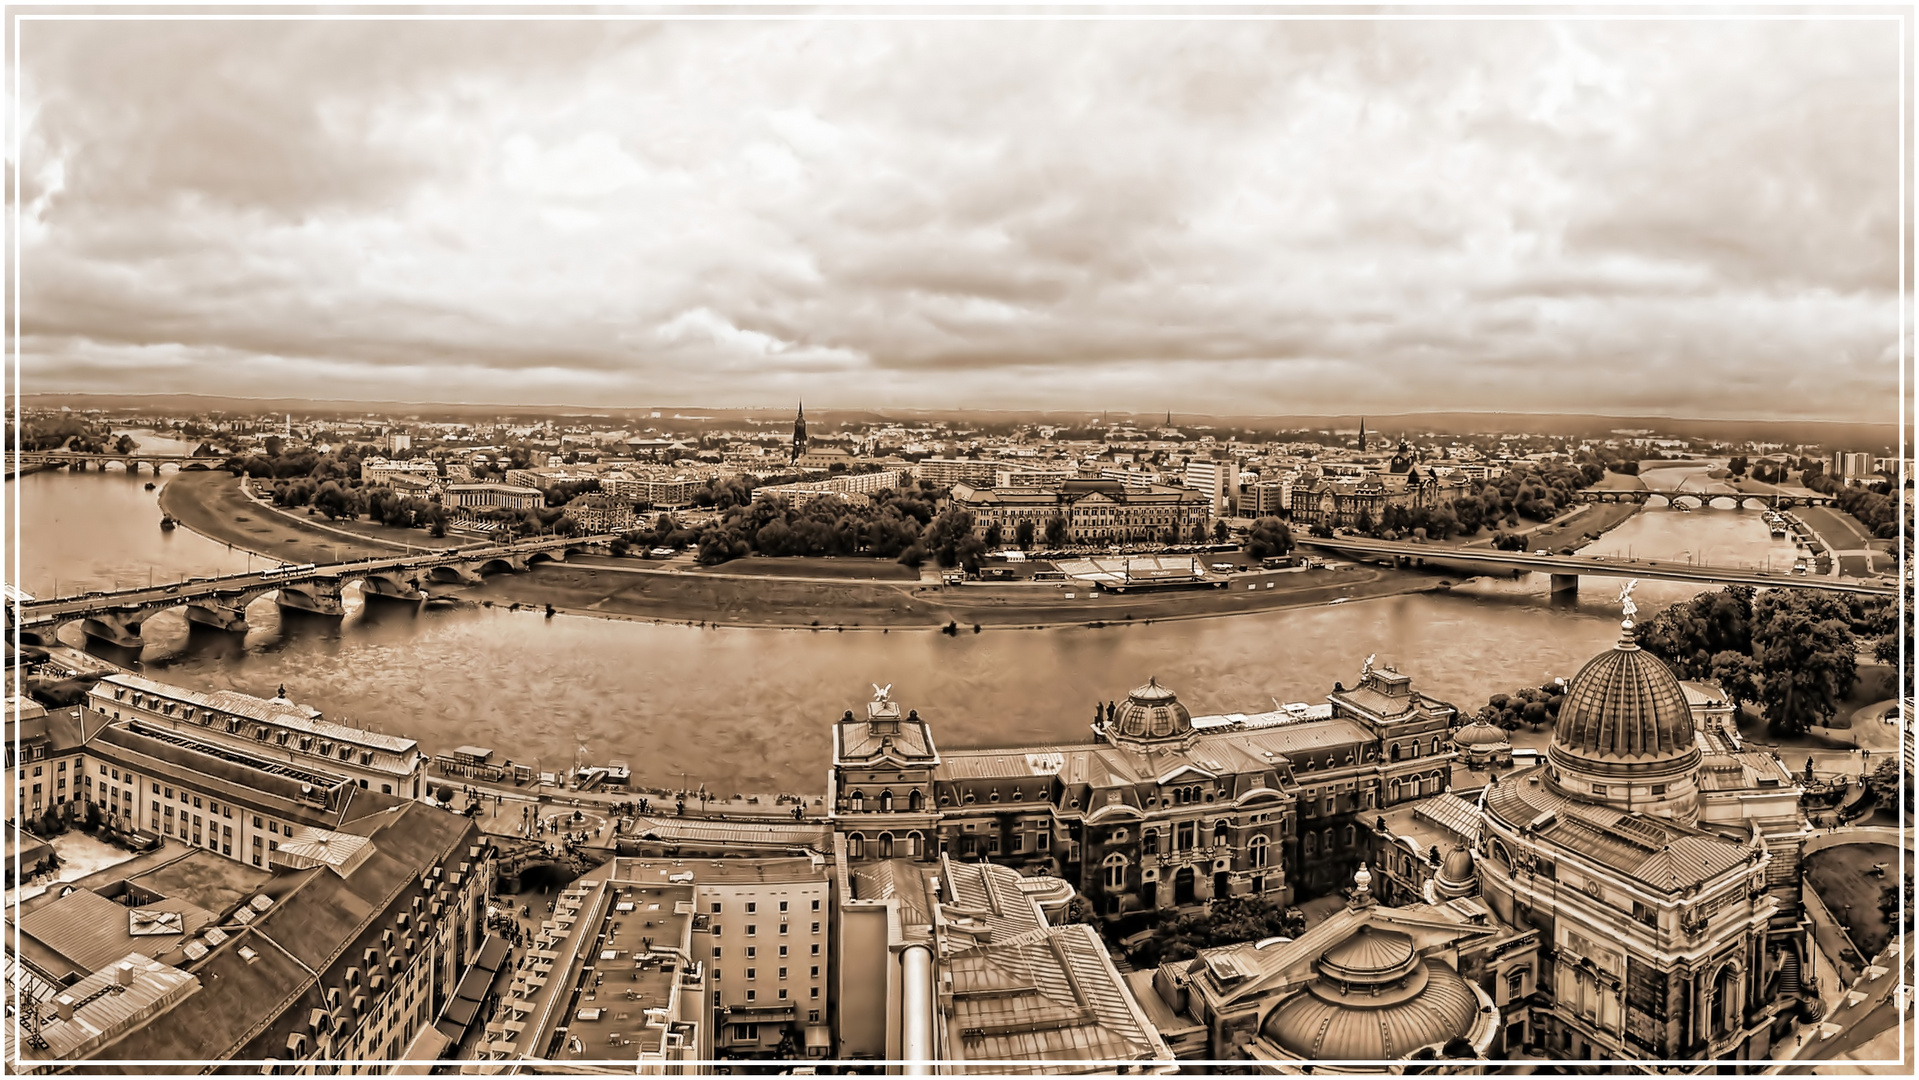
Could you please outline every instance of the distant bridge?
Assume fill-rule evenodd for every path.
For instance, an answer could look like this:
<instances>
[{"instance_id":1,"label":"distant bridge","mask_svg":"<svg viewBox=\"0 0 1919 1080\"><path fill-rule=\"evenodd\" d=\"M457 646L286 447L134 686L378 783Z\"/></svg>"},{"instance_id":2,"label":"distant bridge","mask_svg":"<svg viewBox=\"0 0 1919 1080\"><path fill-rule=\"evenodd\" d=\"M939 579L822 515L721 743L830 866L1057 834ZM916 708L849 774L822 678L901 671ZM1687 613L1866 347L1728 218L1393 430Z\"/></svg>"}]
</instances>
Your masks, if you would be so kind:
<instances>
[{"instance_id":1,"label":"distant bridge","mask_svg":"<svg viewBox=\"0 0 1919 1080\"><path fill-rule=\"evenodd\" d=\"M122 454L113 452L93 453L62 450L46 451L24 451L12 456L15 467L46 465L69 468L73 471L86 471L90 465L104 472L108 464L117 463L131 475L137 475L142 466L149 466L157 476L165 465L175 465L179 471L209 471L217 468L223 459L202 455L153 453L137 451Z\"/></svg>"},{"instance_id":2,"label":"distant bridge","mask_svg":"<svg viewBox=\"0 0 1919 1080\"><path fill-rule=\"evenodd\" d=\"M1781 493L1766 495L1747 493L1726 493L1646 490L1609 490L1588 488L1571 493L1573 501L1587 503L1639 502L1657 506L1674 505L1696 509L1707 508L1730 509L1788 509L1796 506L1815 505L1832 505L1832 496L1818 494L1792 495Z\"/></svg>"},{"instance_id":3,"label":"distant bridge","mask_svg":"<svg viewBox=\"0 0 1919 1080\"><path fill-rule=\"evenodd\" d=\"M7 605L8 625L20 627L22 642L45 646L56 643L60 627L78 621L87 636L127 648L142 647L141 626L152 614L182 607L192 624L239 633L247 631L245 611L254 600L274 593L279 607L332 616L344 615L341 596L344 586L359 580L364 596L419 601L427 583L473 584L489 574L527 570L541 561L555 561L615 538L610 534L484 545L288 570L284 567L214 578L197 578L180 583Z\"/></svg>"},{"instance_id":4,"label":"distant bridge","mask_svg":"<svg viewBox=\"0 0 1919 1080\"><path fill-rule=\"evenodd\" d=\"M1337 536L1331 539L1301 538L1300 545L1376 561L1389 561L1396 566L1418 568L1433 563L1438 571L1460 566L1537 572L1550 575L1552 592L1577 591L1580 576L1603 576L1696 582L1706 584L1801 588L1887 597L1896 596L1899 586L1830 577L1711 566L1672 561L1591 556L1540 555L1518 552L1454 549L1427 544L1392 542Z\"/></svg>"}]
</instances>

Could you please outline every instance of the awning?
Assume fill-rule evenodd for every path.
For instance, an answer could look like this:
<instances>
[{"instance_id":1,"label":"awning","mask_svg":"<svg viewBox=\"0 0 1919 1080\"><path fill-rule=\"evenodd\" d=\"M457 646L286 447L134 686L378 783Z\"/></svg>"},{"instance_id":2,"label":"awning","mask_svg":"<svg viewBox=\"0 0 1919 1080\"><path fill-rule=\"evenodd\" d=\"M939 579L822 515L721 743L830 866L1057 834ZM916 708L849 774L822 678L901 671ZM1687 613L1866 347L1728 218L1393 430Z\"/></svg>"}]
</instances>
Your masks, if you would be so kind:
<instances>
[{"instance_id":1,"label":"awning","mask_svg":"<svg viewBox=\"0 0 1919 1080\"><path fill-rule=\"evenodd\" d=\"M830 1033L826 1025L816 1025L807 1026L805 1036L805 1045L807 1049L830 1049Z\"/></svg>"},{"instance_id":2,"label":"awning","mask_svg":"<svg viewBox=\"0 0 1919 1080\"><path fill-rule=\"evenodd\" d=\"M463 1029L470 1026L479 1008L479 1002L463 998L455 998L448 1005L443 1015L443 1021L450 1021Z\"/></svg>"},{"instance_id":3,"label":"awning","mask_svg":"<svg viewBox=\"0 0 1919 1080\"><path fill-rule=\"evenodd\" d=\"M454 1042L444 1032L435 1027L425 1027L414 1039L405 1052L403 1059L416 1064L398 1066L393 1070L395 1075L429 1075L437 1062Z\"/></svg>"},{"instance_id":4,"label":"awning","mask_svg":"<svg viewBox=\"0 0 1919 1080\"><path fill-rule=\"evenodd\" d=\"M497 972L504 962L508 951L508 945L504 938L489 935L482 946L473 966L490 971Z\"/></svg>"},{"instance_id":5,"label":"awning","mask_svg":"<svg viewBox=\"0 0 1919 1080\"><path fill-rule=\"evenodd\" d=\"M450 1043L457 1043L464 1035L466 1028L447 1019L443 1019L434 1025L434 1029L446 1037Z\"/></svg>"},{"instance_id":6,"label":"awning","mask_svg":"<svg viewBox=\"0 0 1919 1080\"><path fill-rule=\"evenodd\" d=\"M455 997L476 1001L482 998L494 979L494 972L473 966L461 980Z\"/></svg>"}]
</instances>

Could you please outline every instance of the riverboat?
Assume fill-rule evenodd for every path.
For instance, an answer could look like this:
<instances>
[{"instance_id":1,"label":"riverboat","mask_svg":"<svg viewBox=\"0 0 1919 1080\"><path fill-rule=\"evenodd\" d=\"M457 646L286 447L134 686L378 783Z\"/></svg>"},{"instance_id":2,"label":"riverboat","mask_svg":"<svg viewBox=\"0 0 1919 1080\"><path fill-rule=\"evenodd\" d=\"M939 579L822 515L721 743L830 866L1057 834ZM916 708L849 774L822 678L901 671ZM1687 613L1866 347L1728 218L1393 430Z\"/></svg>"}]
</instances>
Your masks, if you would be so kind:
<instances>
[{"instance_id":1,"label":"riverboat","mask_svg":"<svg viewBox=\"0 0 1919 1080\"><path fill-rule=\"evenodd\" d=\"M176 528L177 524L176 520L169 515L163 515L160 524L162 530L170 531Z\"/></svg>"}]
</instances>

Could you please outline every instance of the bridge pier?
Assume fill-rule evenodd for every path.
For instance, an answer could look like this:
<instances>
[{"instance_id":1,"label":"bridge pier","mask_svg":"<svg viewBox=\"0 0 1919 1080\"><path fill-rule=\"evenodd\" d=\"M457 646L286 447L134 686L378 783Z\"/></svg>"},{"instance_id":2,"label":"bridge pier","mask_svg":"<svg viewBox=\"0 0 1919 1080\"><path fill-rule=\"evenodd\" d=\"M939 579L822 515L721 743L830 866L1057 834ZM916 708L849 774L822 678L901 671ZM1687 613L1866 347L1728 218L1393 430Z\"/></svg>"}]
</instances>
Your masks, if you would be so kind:
<instances>
[{"instance_id":1,"label":"bridge pier","mask_svg":"<svg viewBox=\"0 0 1919 1080\"><path fill-rule=\"evenodd\" d=\"M1578 593L1579 575L1575 574L1550 574L1550 593L1555 595L1563 593L1570 593L1574 594Z\"/></svg>"},{"instance_id":2,"label":"bridge pier","mask_svg":"<svg viewBox=\"0 0 1919 1080\"><path fill-rule=\"evenodd\" d=\"M367 599L381 598L405 602L417 602L425 597L420 588L421 582L419 574L380 573L367 576L362 583L362 595Z\"/></svg>"},{"instance_id":3,"label":"bridge pier","mask_svg":"<svg viewBox=\"0 0 1919 1080\"><path fill-rule=\"evenodd\" d=\"M454 564L448 563L433 568L429 572L431 580L445 583L460 584L479 584L482 580L477 564Z\"/></svg>"},{"instance_id":4,"label":"bridge pier","mask_svg":"<svg viewBox=\"0 0 1919 1080\"><path fill-rule=\"evenodd\" d=\"M341 598L341 583L335 579L311 579L303 582L281 586L275 604L284 609L331 617L340 617L344 615L344 607Z\"/></svg>"},{"instance_id":5,"label":"bridge pier","mask_svg":"<svg viewBox=\"0 0 1919 1080\"><path fill-rule=\"evenodd\" d=\"M82 620L82 630L87 637L127 649L138 650L144 647L141 627L145 617L145 612L127 613L102 613Z\"/></svg>"},{"instance_id":6,"label":"bridge pier","mask_svg":"<svg viewBox=\"0 0 1919 1080\"><path fill-rule=\"evenodd\" d=\"M184 610L190 629L202 628L244 635L249 629L245 612L245 600L233 601L209 598L211 599L190 604Z\"/></svg>"}]
</instances>

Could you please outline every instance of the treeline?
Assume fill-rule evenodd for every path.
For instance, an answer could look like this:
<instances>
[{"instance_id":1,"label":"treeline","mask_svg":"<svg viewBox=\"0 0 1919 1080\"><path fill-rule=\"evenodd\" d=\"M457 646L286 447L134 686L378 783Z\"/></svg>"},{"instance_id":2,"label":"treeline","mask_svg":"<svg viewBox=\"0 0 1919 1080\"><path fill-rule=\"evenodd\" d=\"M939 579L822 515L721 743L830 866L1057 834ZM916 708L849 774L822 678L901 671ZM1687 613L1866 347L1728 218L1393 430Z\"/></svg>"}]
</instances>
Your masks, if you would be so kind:
<instances>
[{"instance_id":1,"label":"treeline","mask_svg":"<svg viewBox=\"0 0 1919 1080\"><path fill-rule=\"evenodd\" d=\"M138 442L127 435L115 437L108 425L94 422L82 416L60 415L23 421L20 425L19 446L24 451L45 451L65 449L80 453L129 453L138 448ZM12 433L10 429L7 433L7 442L12 443Z\"/></svg>"},{"instance_id":2,"label":"treeline","mask_svg":"<svg viewBox=\"0 0 1919 1080\"><path fill-rule=\"evenodd\" d=\"M757 553L769 556L865 556L923 562L929 550L922 540L943 545L952 529L951 514L937 535L924 535L937 516L936 504L946 490L928 483L876 492L869 498L846 500L831 496L817 498L798 508L781 498L753 500L749 488L744 502L734 501L736 476L721 482L729 503L721 517L698 535L699 562L710 565ZM971 515L966 515L966 528L970 537Z\"/></svg>"},{"instance_id":3,"label":"treeline","mask_svg":"<svg viewBox=\"0 0 1919 1080\"><path fill-rule=\"evenodd\" d=\"M1682 680L1716 680L1736 707L1748 704L1758 707L1776 734L1798 734L1818 724L1828 724L1857 683L1859 637L1876 638L1874 652L1880 659L1897 656L1899 629L1896 608L1885 601L1788 588L1758 594L1749 586L1731 586L1669 607L1638 627L1639 644L1666 662Z\"/></svg>"},{"instance_id":4,"label":"treeline","mask_svg":"<svg viewBox=\"0 0 1919 1080\"><path fill-rule=\"evenodd\" d=\"M1511 732L1524 725L1537 732L1544 725L1556 723L1564 698L1564 685L1557 683L1550 683L1535 687L1525 687L1508 694L1495 694L1475 714L1474 719Z\"/></svg>"},{"instance_id":5,"label":"treeline","mask_svg":"<svg viewBox=\"0 0 1919 1080\"><path fill-rule=\"evenodd\" d=\"M1133 946L1126 955L1131 966L1146 971L1164 962L1191 959L1202 949L1278 937L1298 938L1307 928L1306 916L1297 908L1284 908L1271 900L1261 896L1231 896L1214 899L1205 911L1190 913L1164 912L1149 937Z\"/></svg>"},{"instance_id":6,"label":"treeline","mask_svg":"<svg viewBox=\"0 0 1919 1080\"><path fill-rule=\"evenodd\" d=\"M1901 535L1898 503L1888 483L1851 486L1822 472L1807 472L1802 479L1803 486L1815 492L1832 496L1835 508L1850 514L1861 523L1872 536L1879 539L1891 539ZM1903 533L1908 540L1913 539L1912 506L1909 501Z\"/></svg>"},{"instance_id":7,"label":"treeline","mask_svg":"<svg viewBox=\"0 0 1919 1080\"><path fill-rule=\"evenodd\" d=\"M1559 464L1545 466L1517 465L1499 477L1469 483L1461 493L1430 508L1387 505L1376 522L1361 519L1356 530L1390 540L1407 536L1436 540L1475 535L1485 529L1517 528L1523 519L1541 522L1551 520L1573 501L1574 494L1603 476L1603 468L1591 460L1579 466Z\"/></svg>"},{"instance_id":8,"label":"treeline","mask_svg":"<svg viewBox=\"0 0 1919 1080\"><path fill-rule=\"evenodd\" d=\"M427 529L433 537L445 536L447 515L443 506L430 500L400 493L386 485L364 485L357 479L344 480L331 478L321 481L308 476L276 482L271 493L274 504L286 508L309 507L333 520L366 518L393 527Z\"/></svg>"}]
</instances>

